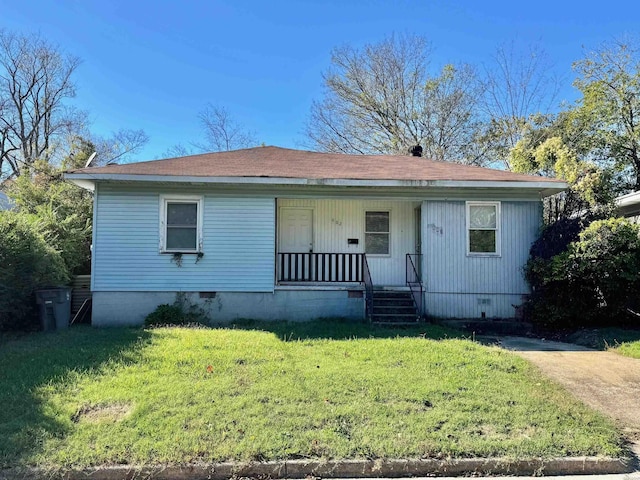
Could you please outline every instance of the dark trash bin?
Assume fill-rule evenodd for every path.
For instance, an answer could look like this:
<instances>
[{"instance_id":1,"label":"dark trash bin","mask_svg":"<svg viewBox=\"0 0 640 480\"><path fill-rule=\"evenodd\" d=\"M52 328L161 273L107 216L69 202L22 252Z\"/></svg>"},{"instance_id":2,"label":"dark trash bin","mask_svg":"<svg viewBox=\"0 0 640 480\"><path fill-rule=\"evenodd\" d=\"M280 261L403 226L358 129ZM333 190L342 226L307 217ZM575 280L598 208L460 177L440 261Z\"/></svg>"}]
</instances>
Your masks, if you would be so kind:
<instances>
[{"instance_id":1,"label":"dark trash bin","mask_svg":"<svg viewBox=\"0 0 640 480\"><path fill-rule=\"evenodd\" d=\"M71 304L71 288L67 287L56 287L54 288L41 289L36 291L36 302L39 306L41 326L44 331L59 330L68 328L70 322Z\"/></svg>"}]
</instances>

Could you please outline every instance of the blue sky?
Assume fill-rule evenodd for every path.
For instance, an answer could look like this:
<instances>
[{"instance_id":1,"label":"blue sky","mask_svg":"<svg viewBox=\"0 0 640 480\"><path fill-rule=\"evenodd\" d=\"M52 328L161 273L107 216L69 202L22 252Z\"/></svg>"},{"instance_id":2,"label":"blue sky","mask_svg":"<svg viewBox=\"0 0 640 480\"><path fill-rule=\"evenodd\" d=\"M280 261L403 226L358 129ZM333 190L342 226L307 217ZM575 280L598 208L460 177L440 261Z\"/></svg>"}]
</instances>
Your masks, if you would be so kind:
<instances>
[{"instance_id":1,"label":"blue sky","mask_svg":"<svg viewBox=\"0 0 640 480\"><path fill-rule=\"evenodd\" d=\"M524 45L535 42L545 49L566 86L561 92L562 98L573 99L571 63L583 56L584 48L592 48L617 37L638 34L640 3L634 0L604 2L563 0L531 2L512 1L348 0L314 1L251 1L235 0L151 1L27 0L20 2L0 0L0 27L24 33L39 32L62 49L84 60L75 77L78 84L77 105L90 111L94 132L104 135L121 128L144 128L151 140L138 159L156 159L171 145L199 140L201 131L196 115L207 102L226 107L238 121L254 132L261 143L296 148L304 141L304 125L312 100L322 98L322 73L329 65L331 48L346 44L357 46L379 41L391 34L419 34L429 38L434 49L433 64L437 67L446 63L467 62L479 65L489 62L498 45L514 41Z\"/></svg>"}]
</instances>

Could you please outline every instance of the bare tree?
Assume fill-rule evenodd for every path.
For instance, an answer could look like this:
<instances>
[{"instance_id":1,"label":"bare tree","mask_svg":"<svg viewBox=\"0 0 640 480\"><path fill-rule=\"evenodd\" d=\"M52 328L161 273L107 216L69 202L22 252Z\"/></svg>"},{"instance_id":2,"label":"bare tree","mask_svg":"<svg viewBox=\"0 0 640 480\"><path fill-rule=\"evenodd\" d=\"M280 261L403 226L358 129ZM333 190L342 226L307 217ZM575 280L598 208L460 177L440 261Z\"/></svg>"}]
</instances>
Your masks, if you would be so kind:
<instances>
[{"instance_id":1,"label":"bare tree","mask_svg":"<svg viewBox=\"0 0 640 480\"><path fill-rule=\"evenodd\" d=\"M199 149L203 151L226 151L251 147L257 145L254 133L246 129L239 123L235 120L226 108L219 106L209 104L197 115L203 128L206 141L193 144Z\"/></svg>"},{"instance_id":2,"label":"bare tree","mask_svg":"<svg viewBox=\"0 0 640 480\"><path fill-rule=\"evenodd\" d=\"M48 159L54 146L55 139L73 130L84 118L81 113L65 107L64 100L75 96L75 87L71 78L81 61L76 57L65 54L37 35L26 36L0 30L0 178L18 176L25 167L29 167L38 159Z\"/></svg>"},{"instance_id":3,"label":"bare tree","mask_svg":"<svg viewBox=\"0 0 640 480\"><path fill-rule=\"evenodd\" d=\"M406 153L410 146L421 144L427 156L440 160L450 160L479 164L485 161L481 152L469 148L478 132L479 124L475 106L482 87L477 80L474 69L467 65L456 66L448 65L434 75L429 73L430 46L425 38L418 36L393 36L377 44L367 45L361 50L348 46L334 49L331 58L332 66L323 76L325 87L324 99L313 103L306 130L312 148L323 151L368 154L389 154Z\"/></svg>"},{"instance_id":4,"label":"bare tree","mask_svg":"<svg viewBox=\"0 0 640 480\"><path fill-rule=\"evenodd\" d=\"M188 147L181 143L178 143L168 148L156 158L161 159L180 157L192 155L199 153L201 153L200 150L196 150L192 147Z\"/></svg>"},{"instance_id":5,"label":"bare tree","mask_svg":"<svg viewBox=\"0 0 640 480\"><path fill-rule=\"evenodd\" d=\"M92 136L91 139L96 149L96 164L103 165L114 163L125 163L130 160L131 156L141 150L148 142L149 138L143 130L138 130L120 129L112 134L110 137L104 137Z\"/></svg>"},{"instance_id":6,"label":"bare tree","mask_svg":"<svg viewBox=\"0 0 640 480\"><path fill-rule=\"evenodd\" d=\"M490 124L490 132L488 136L494 156L509 169L509 153L521 138L527 123L532 116L548 114L554 105L559 91L559 79L551 74L552 64L546 52L537 45L530 45L523 50L514 42L497 48L491 64L485 66L484 78L485 92L481 106Z\"/></svg>"}]
</instances>

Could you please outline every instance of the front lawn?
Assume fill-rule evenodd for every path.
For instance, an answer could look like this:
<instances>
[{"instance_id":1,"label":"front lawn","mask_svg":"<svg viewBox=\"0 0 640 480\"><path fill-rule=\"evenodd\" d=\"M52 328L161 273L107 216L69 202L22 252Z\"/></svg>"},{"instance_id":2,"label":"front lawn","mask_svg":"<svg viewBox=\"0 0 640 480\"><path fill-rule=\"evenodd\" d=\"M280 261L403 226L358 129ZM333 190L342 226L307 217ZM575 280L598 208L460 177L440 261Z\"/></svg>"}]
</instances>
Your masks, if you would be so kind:
<instances>
[{"instance_id":1,"label":"front lawn","mask_svg":"<svg viewBox=\"0 0 640 480\"><path fill-rule=\"evenodd\" d=\"M31 465L50 467L132 463L139 464L261 460L300 458L514 457L596 455L623 455L621 439L611 423L576 401L545 379L529 363L499 348L482 346L469 340L450 338L452 332L434 326L395 330L331 321L302 324L247 323L235 328L203 329L108 329L74 328L66 332L34 335L0 344L0 467Z\"/></svg>"}]
</instances>

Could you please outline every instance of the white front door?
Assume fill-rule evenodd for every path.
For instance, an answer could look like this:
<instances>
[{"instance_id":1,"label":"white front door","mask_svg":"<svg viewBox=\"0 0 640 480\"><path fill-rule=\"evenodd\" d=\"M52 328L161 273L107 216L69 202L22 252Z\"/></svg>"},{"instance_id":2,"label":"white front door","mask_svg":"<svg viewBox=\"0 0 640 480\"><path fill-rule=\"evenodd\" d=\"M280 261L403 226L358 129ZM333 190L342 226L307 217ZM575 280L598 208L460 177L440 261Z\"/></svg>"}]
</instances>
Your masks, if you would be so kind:
<instances>
[{"instance_id":1,"label":"white front door","mask_svg":"<svg viewBox=\"0 0 640 480\"><path fill-rule=\"evenodd\" d=\"M305 253L313 251L313 209L291 208L281 208L280 213L280 223L278 245L279 243L279 252L292 253Z\"/></svg>"}]
</instances>

